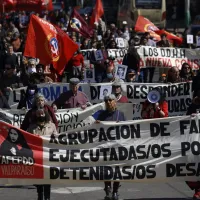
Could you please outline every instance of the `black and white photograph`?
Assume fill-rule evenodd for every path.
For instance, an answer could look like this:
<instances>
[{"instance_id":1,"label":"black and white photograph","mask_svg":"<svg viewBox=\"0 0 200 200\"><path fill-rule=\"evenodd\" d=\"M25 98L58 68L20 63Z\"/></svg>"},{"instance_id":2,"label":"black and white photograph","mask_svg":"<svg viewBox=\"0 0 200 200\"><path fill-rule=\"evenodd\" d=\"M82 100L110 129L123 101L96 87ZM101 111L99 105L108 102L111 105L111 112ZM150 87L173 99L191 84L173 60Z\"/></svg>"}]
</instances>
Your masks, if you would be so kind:
<instances>
[{"instance_id":1,"label":"black and white photograph","mask_svg":"<svg viewBox=\"0 0 200 200\"><path fill-rule=\"evenodd\" d=\"M100 91L100 99L103 100L105 96L107 96L111 94L112 90L112 86L110 85L104 85L106 86L101 86Z\"/></svg>"},{"instance_id":2,"label":"black and white photograph","mask_svg":"<svg viewBox=\"0 0 200 200\"><path fill-rule=\"evenodd\" d=\"M115 76L121 79L125 79L126 78L127 66L125 65L121 65L119 64L116 68Z\"/></svg>"},{"instance_id":3,"label":"black and white photograph","mask_svg":"<svg viewBox=\"0 0 200 200\"><path fill-rule=\"evenodd\" d=\"M88 82L95 82L95 79L94 68L86 68L84 72L85 81Z\"/></svg>"},{"instance_id":4,"label":"black and white photograph","mask_svg":"<svg viewBox=\"0 0 200 200\"><path fill-rule=\"evenodd\" d=\"M96 52L95 50L95 57L96 61L99 61L104 59L103 55L101 50L97 50Z\"/></svg>"}]
</instances>

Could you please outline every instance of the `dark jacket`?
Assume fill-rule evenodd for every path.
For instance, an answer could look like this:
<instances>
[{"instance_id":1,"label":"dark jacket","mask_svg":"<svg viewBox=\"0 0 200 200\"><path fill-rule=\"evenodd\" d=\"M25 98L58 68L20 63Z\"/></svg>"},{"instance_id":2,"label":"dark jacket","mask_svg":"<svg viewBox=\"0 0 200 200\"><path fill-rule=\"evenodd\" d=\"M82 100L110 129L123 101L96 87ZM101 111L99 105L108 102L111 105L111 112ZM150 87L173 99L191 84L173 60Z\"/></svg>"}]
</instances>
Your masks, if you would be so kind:
<instances>
[{"instance_id":1,"label":"dark jacket","mask_svg":"<svg viewBox=\"0 0 200 200\"><path fill-rule=\"evenodd\" d=\"M10 107L8 103L8 101L5 96L1 95L3 96L0 96L0 108L5 109L10 109Z\"/></svg>"},{"instance_id":2,"label":"dark jacket","mask_svg":"<svg viewBox=\"0 0 200 200\"><path fill-rule=\"evenodd\" d=\"M32 108L32 105L34 101L35 94L39 93L38 92L38 88L37 85L32 84L28 84L28 86L26 90L26 94L20 99L17 109L21 109L24 108L28 109ZM34 89L35 91L36 92L32 95L31 95L28 93L29 89Z\"/></svg>"},{"instance_id":3,"label":"dark jacket","mask_svg":"<svg viewBox=\"0 0 200 200\"><path fill-rule=\"evenodd\" d=\"M97 120L104 121L117 121L115 122L120 121L126 121L126 119L123 112L122 112L118 110L112 111L114 112L110 112L106 110L104 111L102 111L97 118Z\"/></svg>"},{"instance_id":4,"label":"dark jacket","mask_svg":"<svg viewBox=\"0 0 200 200\"><path fill-rule=\"evenodd\" d=\"M192 102L192 103L189 107L187 111L186 115L190 115L194 113L196 113L197 109L200 111L200 102L198 98L196 97L195 97Z\"/></svg>"}]
</instances>

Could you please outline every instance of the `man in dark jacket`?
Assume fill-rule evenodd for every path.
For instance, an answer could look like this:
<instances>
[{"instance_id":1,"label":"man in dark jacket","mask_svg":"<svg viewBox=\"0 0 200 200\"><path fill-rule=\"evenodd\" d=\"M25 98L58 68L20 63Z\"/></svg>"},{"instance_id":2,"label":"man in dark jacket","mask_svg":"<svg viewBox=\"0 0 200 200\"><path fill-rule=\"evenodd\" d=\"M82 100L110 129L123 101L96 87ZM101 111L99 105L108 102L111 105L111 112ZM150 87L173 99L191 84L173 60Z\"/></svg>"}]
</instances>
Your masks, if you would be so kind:
<instances>
[{"instance_id":1,"label":"man in dark jacket","mask_svg":"<svg viewBox=\"0 0 200 200\"><path fill-rule=\"evenodd\" d=\"M5 71L3 76L2 76L0 89L1 89L6 98L8 99L11 91L14 89L18 88L23 87L23 83L22 85L20 78L16 75L16 67L11 61L10 63L6 63L5 66Z\"/></svg>"}]
</instances>

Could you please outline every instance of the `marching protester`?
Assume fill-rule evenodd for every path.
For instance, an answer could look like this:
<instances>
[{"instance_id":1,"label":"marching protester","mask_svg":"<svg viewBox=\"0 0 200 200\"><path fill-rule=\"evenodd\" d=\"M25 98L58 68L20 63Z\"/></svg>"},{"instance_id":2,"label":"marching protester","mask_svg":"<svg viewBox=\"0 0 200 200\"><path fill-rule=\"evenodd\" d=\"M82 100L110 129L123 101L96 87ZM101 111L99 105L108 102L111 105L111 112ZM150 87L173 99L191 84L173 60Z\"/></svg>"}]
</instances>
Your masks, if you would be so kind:
<instances>
[{"instance_id":1,"label":"marching protester","mask_svg":"<svg viewBox=\"0 0 200 200\"><path fill-rule=\"evenodd\" d=\"M183 82L183 80L180 76L180 73L178 67L172 67L168 70L167 83L176 83Z\"/></svg>"},{"instance_id":2,"label":"marching protester","mask_svg":"<svg viewBox=\"0 0 200 200\"><path fill-rule=\"evenodd\" d=\"M97 119L97 123L99 123L102 121L113 121L117 122L122 121L126 121L125 114L117 109L117 100L115 96L116 95L111 94L109 95L104 97L105 107L106 105L106 110L102 111L99 115ZM105 199L106 200L114 199L112 200L118 200L118 190L120 186L120 182L113 182L113 187L111 187L111 183L110 181L106 181L105 183L105 187L104 189L106 194ZM111 188L113 188L112 195L111 197Z\"/></svg>"},{"instance_id":3,"label":"marching protester","mask_svg":"<svg viewBox=\"0 0 200 200\"><path fill-rule=\"evenodd\" d=\"M35 96L33 104L31 109L27 112L23 121L21 125L21 129L23 130L27 130L29 125L35 123L36 119L36 110L39 109L43 109L47 111L49 113L50 119L55 125L57 128L58 126L58 122L54 113L53 108L52 110L51 106L47 105L46 99L45 98L41 93L37 93Z\"/></svg>"},{"instance_id":4,"label":"marching protester","mask_svg":"<svg viewBox=\"0 0 200 200\"><path fill-rule=\"evenodd\" d=\"M37 84L44 83L53 83L54 81L48 76L44 73L44 65L40 64L36 65L36 71L34 79L35 77L35 81L33 81Z\"/></svg>"},{"instance_id":5,"label":"marching protester","mask_svg":"<svg viewBox=\"0 0 200 200\"><path fill-rule=\"evenodd\" d=\"M35 113L35 122L34 122L28 126L27 132L34 134L34 135L43 136L49 135L49 136L58 134L56 128L55 124L51 122L50 116L47 110L46 110L39 108ZM37 189L38 196L38 200L43 200L43 196L44 196L44 200L50 200L51 186L52 185L49 184L45 185L36 185Z\"/></svg>"},{"instance_id":6,"label":"marching protester","mask_svg":"<svg viewBox=\"0 0 200 200\"><path fill-rule=\"evenodd\" d=\"M117 81L123 81L123 80L115 76L115 70L116 70L114 66L110 64L110 65L107 66L106 71L106 78L102 81L105 83Z\"/></svg>"},{"instance_id":7,"label":"marching protester","mask_svg":"<svg viewBox=\"0 0 200 200\"><path fill-rule=\"evenodd\" d=\"M101 83L103 80L105 76L105 72L106 68L110 63L111 61L106 60L108 59L108 54L106 50L104 45L100 43L98 43L97 46L97 50L101 50L103 58L96 60L95 53L97 51L93 51L90 57L90 63L94 65L95 73L95 79L97 83Z\"/></svg>"},{"instance_id":8,"label":"marching protester","mask_svg":"<svg viewBox=\"0 0 200 200\"><path fill-rule=\"evenodd\" d=\"M132 69L129 69L127 73L126 83L127 82L132 83L137 82L136 71Z\"/></svg>"},{"instance_id":9,"label":"marching protester","mask_svg":"<svg viewBox=\"0 0 200 200\"><path fill-rule=\"evenodd\" d=\"M156 43L157 47L170 47L170 44L168 40L167 39L167 35L166 34L162 34L161 36L161 40L160 41Z\"/></svg>"},{"instance_id":10,"label":"marching protester","mask_svg":"<svg viewBox=\"0 0 200 200\"><path fill-rule=\"evenodd\" d=\"M194 74L192 71L192 69L188 63L183 63L180 71L180 77L184 82L191 81L192 81Z\"/></svg>"},{"instance_id":11,"label":"marching protester","mask_svg":"<svg viewBox=\"0 0 200 200\"><path fill-rule=\"evenodd\" d=\"M26 91L26 92L23 98L20 99L17 109L27 109L27 110L32 108L35 100L35 96L38 92L38 90L37 85L32 84L28 84Z\"/></svg>"},{"instance_id":12,"label":"marching protester","mask_svg":"<svg viewBox=\"0 0 200 200\"><path fill-rule=\"evenodd\" d=\"M8 100L10 93L13 89L14 89L22 87L23 85L20 79L16 74L16 66L12 63L14 62L8 62L10 63L5 63L5 71L1 79L2 83L1 82L0 88L3 93Z\"/></svg>"},{"instance_id":13,"label":"marching protester","mask_svg":"<svg viewBox=\"0 0 200 200\"><path fill-rule=\"evenodd\" d=\"M116 101L119 103L128 103L128 98L126 96L122 95L122 86L123 82L119 81L115 81L112 85L112 92L115 96L116 97Z\"/></svg>"},{"instance_id":14,"label":"marching protester","mask_svg":"<svg viewBox=\"0 0 200 200\"><path fill-rule=\"evenodd\" d=\"M165 92L164 94L162 91L156 90L152 90L152 92L151 90L147 96L147 100L143 103L141 114L141 116L144 120L145 119L159 118L168 117L168 102L166 100Z\"/></svg>"},{"instance_id":15,"label":"marching protester","mask_svg":"<svg viewBox=\"0 0 200 200\"><path fill-rule=\"evenodd\" d=\"M161 74L161 75L158 82L161 83L167 83L167 77L165 73Z\"/></svg>"},{"instance_id":16,"label":"marching protester","mask_svg":"<svg viewBox=\"0 0 200 200\"><path fill-rule=\"evenodd\" d=\"M80 107L83 109L85 109L89 104L89 100L86 94L80 91L79 90L79 86L80 80L77 78L71 78L69 82L70 82L70 90L61 94L53 103L52 105L56 111L56 107L58 109L75 108Z\"/></svg>"},{"instance_id":17,"label":"marching protester","mask_svg":"<svg viewBox=\"0 0 200 200\"><path fill-rule=\"evenodd\" d=\"M195 91L195 95L193 99L192 98L192 102L190 106L188 107L186 115L191 115L195 113L199 113L200 111L200 88Z\"/></svg>"},{"instance_id":18,"label":"marching protester","mask_svg":"<svg viewBox=\"0 0 200 200\"><path fill-rule=\"evenodd\" d=\"M200 112L200 88L195 91L195 95L193 99L191 104L187 110L187 111L186 115L190 115L199 114ZM195 191L194 196L193 194L193 199L200 199L200 182L194 182L188 181L186 182L187 184L190 188L190 189Z\"/></svg>"},{"instance_id":19,"label":"marching protester","mask_svg":"<svg viewBox=\"0 0 200 200\"><path fill-rule=\"evenodd\" d=\"M10 106L7 99L4 95L0 89L0 108L3 109L10 109Z\"/></svg>"},{"instance_id":20,"label":"marching protester","mask_svg":"<svg viewBox=\"0 0 200 200\"><path fill-rule=\"evenodd\" d=\"M79 78L80 80L81 73L84 69L85 65L84 67L84 58L80 50L78 50L78 51L74 53L73 57L71 58L70 63L71 66L68 66L72 68L72 77L77 78Z\"/></svg>"},{"instance_id":21,"label":"marching protester","mask_svg":"<svg viewBox=\"0 0 200 200\"><path fill-rule=\"evenodd\" d=\"M128 67L128 70L133 70L138 74L135 74L139 76L140 72L140 57L134 45L130 45L129 49L128 50L127 54L124 55L126 56L124 56L122 64L125 65L129 66Z\"/></svg>"}]
</instances>

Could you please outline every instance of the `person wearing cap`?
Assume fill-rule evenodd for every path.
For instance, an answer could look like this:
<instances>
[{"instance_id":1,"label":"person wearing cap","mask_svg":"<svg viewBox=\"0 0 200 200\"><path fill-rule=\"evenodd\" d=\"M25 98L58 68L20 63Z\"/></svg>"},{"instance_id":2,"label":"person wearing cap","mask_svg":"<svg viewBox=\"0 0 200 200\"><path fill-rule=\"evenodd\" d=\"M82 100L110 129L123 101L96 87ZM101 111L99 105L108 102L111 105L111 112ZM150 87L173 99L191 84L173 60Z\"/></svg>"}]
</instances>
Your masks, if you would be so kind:
<instances>
[{"instance_id":1,"label":"person wearing cap","mask_svg":"<svg viewBox=\"0 0 200 200\"><path fill-rule=\"evenodd\" d=\"M51 122L49 114L47 110L43 109L37 109L35 113L35 122L31 123L28 128L27 131L28 132L38 136L47 136L56 135L58 134L56 128L55 124ZM43 185L36 185L37 189L38 196L38 200L43 200L43 196L44 198L44 200L50 200L51 186L50 184L47 184Z\"/></svg>"},{"instance_id":2,"label":"person wearing cap","mask_svg":"<svg viewBox=\"0 0 200 200\"><path fill-rule=\"evenodd\" d=\"M102 111L98 116L96 123L100 123L102 121L113 121L117 122L122 121L126 121L126 119L124 113L118 110L117 107L117 100L114 94L107 95L109 96L104 97L104 99L106 110ZM105 199L109 199L118 200L118 190L120 186L120 182L114 182L113 185L112 198L111 195L111 182L109 181L107 181L103 183L105 183L105 187L104 189L106 194Z\"/></svg>"},{"instance_id":3,"label":"person wearing cap","mask_svg":"<svg viewBox=\"0 0 200 200\"><path fill-rule=\"evenodd\" d=\"M122 94L122 86L123 82L119 81L115 81L112 86L112 93L115 94L116 99L118 103L127 103L129 102L127 97L123 95Z\"/></svg>"},{"instance_id":4,"label":"person wearing cap","mask_svg":"<svg viewBox=\"0 0 200 200\"><path fill-rule=\"evenodd\" d=\"M47 103L45 98L43 94L39 93L38 92L35 96L33 104L31 109L27 112L23 121L21 125L21 129L26 131L28 128L29 124L32 124L36 122L36 110L38 109L42 109L46 110L49 113L50 119L55 125L57 129L58 125L58 122L54 113L53 109Z\"/></svg>"},{"instance_id":5,"label":"person wearing cap","mask_svg":"<svg viewBox=\"0 0 200 200\"><path fill-rule=\"evenodd\" d=\"M57 109L75 108L80 107L83 109L84 109L89 105L89 101L87 95L84 93L78 90L79 89L79 85L80 81L78 78L71 78L69 82L71 83L69 84L70 90L61 94L53 103L52 106L54 105L54 110L56 105Z\"/></svg>"},{"instance_id":6,"label":"person wearing cap","mask_svg":"<svg viewBox=\"0 0 200 200\"><path fill-rule=\"evenodd\" d=\"M154 89L155 94L151 94L151 96L157 97L155 96L158 95L160 96L157 102L155 102L152 100L148 98L149 93L147 96L147 100L143 103L142 107L141 116L143 119L147 119L160 118L168 117L168 102L166 100L166 94L160 90L158 89ZM151 90L150 92L152 92Z\"/></svg>"},{"instance_id":7,"label":"person wearing cap","mask_svg":"<svg viewBox=\"0 0 200 200\"><path fill-rule=\"evenodd\" d=\"M11 91L14 89L18 88L23 87L23 83L22 85L20 78L16 75L16 67L12 62L8 62L6 63L5 64L5 70L3 75L1 79L1 83L0 88L6 98L8 99Z\"/></svg>"},{"instance_id":8,"label":"person wearing cap","mask_svg":"<svg viewBox=\"0 0 200 200\"><path fill-rule=\"evenodd\" d=\"M136 71L132 69L129 69L127 73L127 77L126 82L132 83L137 82L136 79Z\"/></svg>"}]
</instances>

